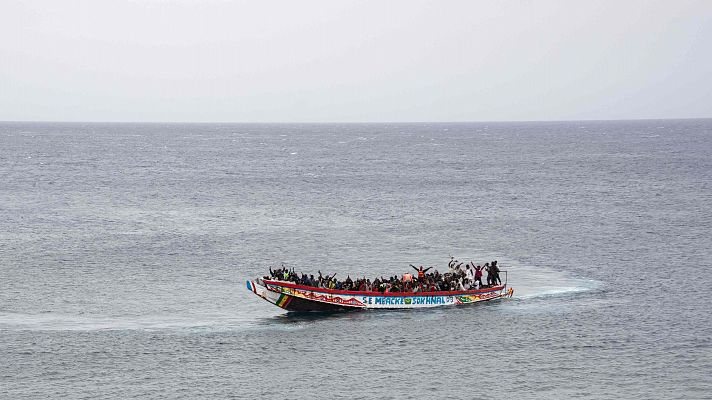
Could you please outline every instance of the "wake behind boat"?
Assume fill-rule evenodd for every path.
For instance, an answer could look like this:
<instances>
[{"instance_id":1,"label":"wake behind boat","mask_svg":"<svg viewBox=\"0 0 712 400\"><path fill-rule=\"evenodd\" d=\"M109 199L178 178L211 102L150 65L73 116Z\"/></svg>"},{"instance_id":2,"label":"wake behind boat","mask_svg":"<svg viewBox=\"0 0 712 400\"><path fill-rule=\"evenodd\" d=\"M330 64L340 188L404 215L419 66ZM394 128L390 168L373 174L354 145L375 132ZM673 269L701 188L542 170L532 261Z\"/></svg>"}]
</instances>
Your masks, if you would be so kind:
<instances>
[{"instance_id":1,"label":"wake behind boat","mask_svg":"<svg viewBox=\"0 0 712 400\"><path fill-rule=\"evenodd\" d=\"M343 282L335 279L335 275L324 277L320 271L318 277L297 274L285 268L274 271L270 268L270 277L247 281L247 289L267 301L289 311L340 311L362 309L396 309L423 308L471 304L513 296L513 289L507 287L507 272L499 270L495 261L482 267L471 263L464 267L455 260L451 260L448 273L441 274L436 270L432 273L426 273L430 268L425 269L412 266L418 272L417 276L406 273L399 278L395 276L388 279L377 278L372 282L368 279L360 279L353 281L348 277ZM487 286L482 284L482 271L488 272ZM499 279L499 272L504 272L505 276L504 284Z\"/></svg>"}]
</instances>

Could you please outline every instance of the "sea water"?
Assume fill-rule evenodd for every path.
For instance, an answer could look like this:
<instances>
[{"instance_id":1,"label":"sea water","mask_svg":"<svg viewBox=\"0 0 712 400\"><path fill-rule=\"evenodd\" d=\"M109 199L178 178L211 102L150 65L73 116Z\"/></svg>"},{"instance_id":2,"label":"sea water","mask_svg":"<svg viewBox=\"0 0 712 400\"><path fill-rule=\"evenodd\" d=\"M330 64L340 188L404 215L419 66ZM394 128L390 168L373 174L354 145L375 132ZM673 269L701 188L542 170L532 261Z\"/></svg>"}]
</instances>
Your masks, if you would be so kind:
<instances>
[{"instance_id":1,"label":"sea water","mask_svg":"<svg viewBox=\"0 0 712 400\"><path fill-rule=\"evenodd\" d=\"M377 398L710 398L712 391L712 301L712 120L652 120L648 121L410 124L157 124L0 123L0 398ZM291 315L246 291L245 280L265 275L268 267L285 265L307 273L336 273L337 278L389 276L409 272L409 263L445 269L450 257L482 264L497 258L516 294L512 300L423 310Z\"/></svg>"}]
</instances>

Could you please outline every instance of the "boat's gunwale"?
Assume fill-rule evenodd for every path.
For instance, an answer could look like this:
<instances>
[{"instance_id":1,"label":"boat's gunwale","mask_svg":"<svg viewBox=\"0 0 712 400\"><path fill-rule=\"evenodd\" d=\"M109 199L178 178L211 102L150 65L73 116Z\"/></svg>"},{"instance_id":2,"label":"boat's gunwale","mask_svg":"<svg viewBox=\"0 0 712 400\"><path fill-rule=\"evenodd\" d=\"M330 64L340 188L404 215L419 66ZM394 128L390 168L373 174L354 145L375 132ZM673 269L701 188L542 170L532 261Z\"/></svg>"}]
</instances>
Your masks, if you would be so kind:
<instances>
[{"instance_id":1,"label":"boat's gunwale","mask_svg":"<svg viewBox=\"0 0 712 400\"><path fill-rule=\"evenodd\" d=\"M469 295L487 293L495 291L500 291L506 288L506 285L500 285L487 288L462 291L446 291L424 292L392 292L384 293L380 292L354 291L331 289L308 286L298 284L291 282L271 280L261 279L264 283L293 289L306 290L314 292L327 293L339 295L364 296L379 297L377 296L400 297L427 296L452 296Z\"/></svg>"}]
</instances>

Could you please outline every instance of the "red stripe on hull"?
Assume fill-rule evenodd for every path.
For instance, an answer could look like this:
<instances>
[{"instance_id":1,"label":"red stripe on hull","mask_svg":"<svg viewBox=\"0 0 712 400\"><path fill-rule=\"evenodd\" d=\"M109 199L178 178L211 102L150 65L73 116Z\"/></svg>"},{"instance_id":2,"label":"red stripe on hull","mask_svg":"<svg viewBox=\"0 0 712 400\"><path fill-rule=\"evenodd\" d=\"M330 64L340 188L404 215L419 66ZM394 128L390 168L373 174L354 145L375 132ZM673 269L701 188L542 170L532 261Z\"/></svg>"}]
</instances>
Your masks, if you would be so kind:
<instances>
[{"instance_id":1,"label":"red stripe on hull","mask_svg":"<svg viewBox=\"0 0 712 400\"><path fill-rule=\"evenodd\" d=\"M322 293L327 293L345 295L374 296L393 296L397 297L426 296L446 296L463 295L482 294L502 290L504 285L495 286L488 288L463 291L448 291L426 292L396 292L384 293L372 291L371 292L363 291L353 291L330 289L307 286L288 282L269 280L264 280L265 283L290 288Z\"/></svg>"}]
</instances>

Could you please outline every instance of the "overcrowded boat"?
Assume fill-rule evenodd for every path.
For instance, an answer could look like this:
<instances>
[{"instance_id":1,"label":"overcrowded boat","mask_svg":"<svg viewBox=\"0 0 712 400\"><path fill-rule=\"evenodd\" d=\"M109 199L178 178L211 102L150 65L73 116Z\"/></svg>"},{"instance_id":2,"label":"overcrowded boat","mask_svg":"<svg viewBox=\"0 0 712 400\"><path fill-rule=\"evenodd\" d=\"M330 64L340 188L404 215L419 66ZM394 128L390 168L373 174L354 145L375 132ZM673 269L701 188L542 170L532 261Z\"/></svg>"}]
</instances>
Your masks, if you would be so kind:
<instances>
[{"instance_id":1,"label":"overcrowded boat","mask_svg":"<svg viewBox=\"0 0 712 400\"><path fill-rule=\"evenodd\" d=\"M362 278L352 280L349 275L345 280L336 279L334 275L324 275L319 271L318 276L302 274L297 274L294 268L269 269L270 275L247 282L247 289L263 299L288 311L304 312L309 311L341 311L363 309L401 309L464 305L505 298L513 296L513 288L507 286L507 271L500 270L496 261L482 265L477 265L473 262L464 265L451 258L447 272L442 274L436 269L432 272L427 272L434 267L427 268L411 266L418 274L406 273L399 277L377 278L373 280ZM486 285L482 280L483 272L487 273ZM500 273L504 273L504 283L500 278Z\"/></svg>"}]
</instances>

